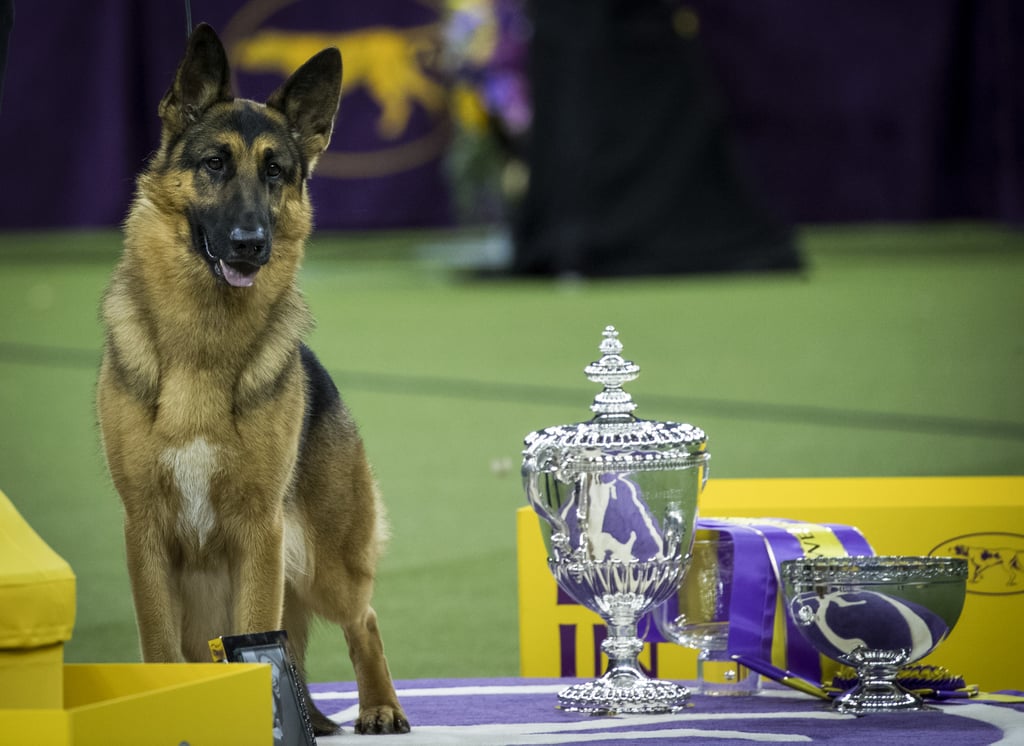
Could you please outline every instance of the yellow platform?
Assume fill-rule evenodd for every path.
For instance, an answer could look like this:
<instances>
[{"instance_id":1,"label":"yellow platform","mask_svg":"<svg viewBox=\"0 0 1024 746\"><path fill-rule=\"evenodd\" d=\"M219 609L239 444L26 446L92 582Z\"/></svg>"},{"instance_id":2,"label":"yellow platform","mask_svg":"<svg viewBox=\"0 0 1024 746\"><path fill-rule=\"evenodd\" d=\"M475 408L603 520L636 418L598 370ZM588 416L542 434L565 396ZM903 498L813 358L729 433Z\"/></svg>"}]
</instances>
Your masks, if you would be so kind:
<instances>
[{"instance_id":1,"label":"yellow platform","mask_svg":"<svg viewBox=\"0 0 1024 746\"><path fill-rule=\"evenodd\" d=\"M700 515L720 517L779 517L811 522L851 525L860 529L877 554L966 556L971 567L966 606L954 631L924 662L943 665L985 690L1024 689L1024 648L1019 643L1024 602L1024 477L936 477L924 478L777 479L710 480L700 502ZM548 570L536 515L526 506L517 515L521 673L525 676L560 676L566 658L576 660L575 676L599 676L603 663L594 650L594 626L601 624L599 616L575 604L558 604L557 587ZM641 662L667 678L693 679L696 675L696 653L671 644L646 645ZM574 638L577 650L565 658L559 644L569 637ZM564 627L575 627L573 636L559 637Z\"/></svg>"},{"instance_id":2,"label":"yellow platform","mask_svg":"<svg viewBox=\"0 0 1024 746\"><path fill-rule=\"evenodd\" d=\"M273 743L270 667L263 664L69 664L64 666L63 706L55 709L0 709L0 746L180 746L268 746Z\"/></svg>"}]
</instances>

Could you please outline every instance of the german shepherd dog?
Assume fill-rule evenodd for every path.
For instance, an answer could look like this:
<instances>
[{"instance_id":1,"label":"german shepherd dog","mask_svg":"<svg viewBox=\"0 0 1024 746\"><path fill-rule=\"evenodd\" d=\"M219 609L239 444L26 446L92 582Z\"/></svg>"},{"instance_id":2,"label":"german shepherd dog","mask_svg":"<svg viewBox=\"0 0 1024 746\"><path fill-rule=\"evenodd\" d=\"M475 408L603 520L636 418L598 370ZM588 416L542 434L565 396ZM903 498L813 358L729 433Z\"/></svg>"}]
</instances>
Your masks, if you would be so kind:
<instances>
[{"instance_id":1,"label":"german shepherd dog","mask_svg":"<svg viewBox=\"0 0 1024 746\"><path fill-rule=\"evenodd\" d=\"M124 227L124 250L101 305L107 336L97 392L98 416L109 469L124 506L126 552L143 659L148 662L211 661L208 640L220 635L286 629L292 654L301 671L313 613L342 626L358 685L360 709L354 730L361 733L406 732L410 727L395 694L370 600L385 518L358 431L327 373L302 340L313 324L295 281L312 221L306 181L330 140L340 99L342 67L339 51L327 48L307 61L262 104L232 97L227 53L211 28L202 24L192 34L172 85L158 107L163 129L159 147L142 173ZM314 707L304 691L316 733L336 732L337 726Z\"/></svg>"}]
</instances>

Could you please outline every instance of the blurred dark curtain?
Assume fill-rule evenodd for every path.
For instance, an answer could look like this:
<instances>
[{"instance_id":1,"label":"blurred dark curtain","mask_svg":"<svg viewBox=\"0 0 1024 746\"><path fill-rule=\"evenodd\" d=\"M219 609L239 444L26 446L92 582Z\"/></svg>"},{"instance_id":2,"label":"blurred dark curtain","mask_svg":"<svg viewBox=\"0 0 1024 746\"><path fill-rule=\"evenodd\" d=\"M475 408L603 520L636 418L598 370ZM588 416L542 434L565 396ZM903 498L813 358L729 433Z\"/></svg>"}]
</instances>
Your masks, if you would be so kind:
<instances>
[{"instance_id":1,"label":"blurred dark curtain","mask_svg":"<svg viewBox=\"0 0 1024 746\"><path fill-rule=\"evenodd\" d=\"M961 218L995 220L1024 226L1024 4L1018 0L861 0L769 0L757 3L687 0L700 16L700 37L728 105L741 162L767 204L786 219L806 222L923 220Z\"/></svg>"},{"instance_id":2,"label":"blurred dark curtain","mask_svg":"<svg viewBox=\"0 0 1024 746\"><path fill-rule=\"evenodd\" d=\"M0 111L2 111L3 90L6 67L7 52L10 32L13 26L14 18L14 7L13 0L0 0Z\"/></svg>"},{"instance_id":3,"label":"blurred dark curtain","mask_svg":"<svg viewBox=\"0 0 1024 746\"><path fill-rule=\"evenodd\" d=\"M529 274L579 273L587 276L791 268L799 264L786 228L764 211L745 185L735 156L725 105L698 40L696 15L685 8L659 0L538 0L531 5L534 32L529 71L535 114L529 146L530 182L520 211L516 234L514 272Z\"/></svg>"}]
</instances>

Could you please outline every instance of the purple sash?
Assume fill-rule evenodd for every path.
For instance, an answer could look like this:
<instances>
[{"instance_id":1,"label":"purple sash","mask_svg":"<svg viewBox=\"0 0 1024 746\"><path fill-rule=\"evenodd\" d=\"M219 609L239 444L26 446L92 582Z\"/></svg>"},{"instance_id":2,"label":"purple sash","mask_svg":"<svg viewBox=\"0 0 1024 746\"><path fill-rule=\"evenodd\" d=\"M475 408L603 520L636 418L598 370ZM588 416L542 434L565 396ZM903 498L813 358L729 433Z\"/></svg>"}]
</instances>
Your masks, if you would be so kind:
<instances>
[{"instance_id":1,"label":"purple sash","mask_svg":"<svg viewBox=\"0 0 1024 746\"><path fill-rule=\"evenodd\" d=\"M734 565L730 598L728 652L771 662L776 614L781 585L778 574L779 563L803 556L835 555L840 547L846 555L873 555L873 551L861 533L855 528L838 524L810 524L794 520L769 518L748 519L700 518L697 523L697 529L713 530L728 537L733 544ZM813 681L821 681L820 656L798 631L787 613L783 610L786 631L784 667ZM815 528L825 529L830 541L816 543L813 532Z\"/></svg>"}]
</instances>

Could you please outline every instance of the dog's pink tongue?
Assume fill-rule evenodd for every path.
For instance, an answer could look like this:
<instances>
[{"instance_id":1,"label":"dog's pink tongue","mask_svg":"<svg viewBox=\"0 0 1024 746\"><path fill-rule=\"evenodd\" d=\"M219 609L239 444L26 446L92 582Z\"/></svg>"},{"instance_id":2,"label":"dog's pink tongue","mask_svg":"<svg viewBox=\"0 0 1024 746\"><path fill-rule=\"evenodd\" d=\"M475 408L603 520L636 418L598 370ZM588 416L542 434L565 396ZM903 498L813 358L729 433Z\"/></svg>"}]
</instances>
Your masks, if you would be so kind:
<instances>
[{"instance_id":1,"label":"dog's pink tongue","mask_svg":"<svg viewBox=\"0 0 1024 746\"><path fill-rule=\"evenodd\" d=\"M248 275L243 273L227 264L224 260L220 260L220 265L224 278L229 284L235 287L249 287L253 285L256 272Z\"/></svg>"}]
</instances>

